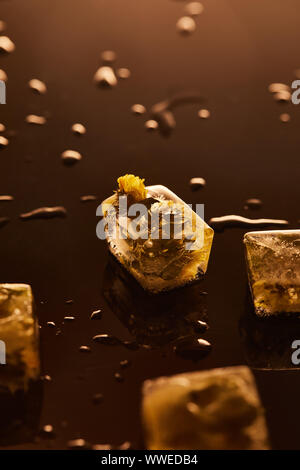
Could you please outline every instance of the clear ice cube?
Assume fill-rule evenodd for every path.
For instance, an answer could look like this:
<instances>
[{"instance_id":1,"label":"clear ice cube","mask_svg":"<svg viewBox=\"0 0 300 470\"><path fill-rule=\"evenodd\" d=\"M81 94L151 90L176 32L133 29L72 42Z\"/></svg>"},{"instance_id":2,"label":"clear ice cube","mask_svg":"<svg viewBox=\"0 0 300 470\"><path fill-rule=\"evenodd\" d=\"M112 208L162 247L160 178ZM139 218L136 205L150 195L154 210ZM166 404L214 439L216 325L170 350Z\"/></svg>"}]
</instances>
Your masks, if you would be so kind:
<instances>
[{"instance_id":1,"label":"clear ice cube","mask_svg":"<svg viewBox=\"0 0 300 470\"><path fill-rule=\"evenodd\" d=\"M37 324L33 314L33 300L31 286L24 284L0 284L0 339L5 346L5 363L0 366L0 389L8 390L13 393L19 389L27 389L30 381L38 379L40 371L39 348Z\"/></svg>"},{"instance_id":2,"label":"clear ice cube","mask_svg":"<svg viewBox=\"0 0 300 470\"><path fill-rule=\"evenodd\" d=\"M143 401L142 410L147 448L151 450L186 450L190 449L209 450L219 450L236 449L243 450L268 449L268 434L263 410L256 387L254 378L249 368L245 366L238 366L211 370L188 373L145 381L143 388Z\"/></svg>"},{"instance_id":3,"label":"clear ice cube","mask_svg":"<svg viewBox=\"0 0 300 470\"><path fill-rule=\"evenodd\" d=\"M256 314L263 317L272 315L285 314L293 314L300 313L300 230L282 230L278 231L272 231L250 232L244 235L244 242L246 250L246 258L248 270L248 277Z\"/></svg>"},{"instance_id":4,"label":"clear ice cube","mask_svg":"<svg viewBox=\"0 0 300 470\"><path fill-rule=\"evenodd\" d=\"M137 239L128 236L128 222L130 218L121 221L121 217L117 216L117 231L113 234L107 232L106 237L110 251L118 260L136 279L144 289L154 293L182 286L204 275L207 269L214 232L205 222L205 221L177 196L166 187L158 185L148 187L143 189L143 199L137 199L133 200L147 206L149 216L147 220L141 220L141 230ZM115 216L114 208L119 208L119 192L102 202L103 211L111 221ZM126 175L126 177L135 178L134 191L125 193L132 197L137 198L137 192L141 193L140 187L136 188L136 180L142 181L132 175ZM161 213L167 216L169 210L171 224L164 223L164 218L159 218ZM154 220L160 221L150 229L150 222ZM180 217L184 212L184 230ZM183 233L181 238L174 235ZM170 231L168 236L168 226ZM189 248L193 245L193 249Z\"/></svg>"}]
</instances>

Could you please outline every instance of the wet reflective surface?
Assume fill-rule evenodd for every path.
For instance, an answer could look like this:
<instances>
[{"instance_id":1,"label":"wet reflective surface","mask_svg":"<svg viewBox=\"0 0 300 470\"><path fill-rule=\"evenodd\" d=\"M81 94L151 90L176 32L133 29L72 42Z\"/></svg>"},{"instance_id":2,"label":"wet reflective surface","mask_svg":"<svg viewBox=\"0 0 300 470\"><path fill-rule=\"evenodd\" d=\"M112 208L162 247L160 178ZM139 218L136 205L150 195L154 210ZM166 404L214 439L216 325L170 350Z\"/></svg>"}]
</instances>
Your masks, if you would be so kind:
<instances>
[{"instance_id":1,"label":"wet reflective surface","mask_svg":"<svg viewBox=\"0 0 300 470\"><path fill-rule=\"evenodd\" d=\"M7 129L0 135L9 140L0 147L1 194L13 194L14 201L1 204L1 220L11 219L0 231L1 282L27 282L32 284L40 326L44 378L42 408L33 427L37 433L45 426L53 426L54 438L10 438L10 444L19 448L67 448L69 442L118 446L127 440L135 447L143 446L140 419L140 390L143 380L192 370L249 363L256 367L269 363L287 365L292 350L285 329L263 325L260 339L255 340L255 333L260 327L253 318L244 325L246 278L242 238L246 228L229 228L215 236L208 272L203 284L189 286L196 295L178 291L166 306L145 301L141 292L108 273L109 258L105 244L95 237L97 203L111 194L120 175L129 172L145 177L147 184L164 184L189 203L205 203L205 220L225 214L237 214L245 217L289 220L291 228L299 228L299 142L300 108L290 103L276 103L267 88L273 82L290 84L299 65L299 34L298 2L253 1L249 2L214 0L204 3L204 11L196 20L198 28L187 38L177 33L176 23L184 14L185 3L166 0L111 0L110 4L103 0L20 1L1 2L1 17L7 25L6 33L17 47L12 53L1 55L1 68L7 75L7 104L0 106L0 121ZM299 371L255 370L259 391L266 408L273 448L299 448ZM183 318L191 311L201 313L199 319L208 322L209 330L195 334L212 344L210 353L197 362L174 354L172 340L195 333ZM187 91L206 100L173 107L176 124L167 138L160 132L147 132L144 125L152 106ZM101 64L101 53L107 49L117 52L116 69L127 66L132 76L109 89L95 86L93 76ZM64 206L69 214L66 218L21 221L18 216L35 208ZM84 157L69 168L63 165L60 156L67 148L77 152ZM275 359L263 349L263 344L273 345L272 331L283 336L282 349L274 349ZM47 94L34 94L27 85L34 76L47 83ZM111 346L94 342L91 338L102 333L121 339L123 344ZM254 197L261 199L264 205L253 214L243 208L246 200ZM47 116L47 123L41 126L28 125L24 118L30 114ZM192 177L206 178L205 188L192 192L189 182ZM72 123L84 123L88 132L81 138L71 132ZM149 112L137 118L131 111L131 106L140 102ZM198 119L199 107L207 107L211 114L209 119ZM284 125L278 117L285 112L291 115L290 123ZM102 319L90 321L91 312L101 309ZM98 195L84 205L79 199L84 195ZM102 394L103 400L95 406L94 394ZM132 365L123 369L120 362L128 359ZM80 346L90 347L90 353L80 352ZM75 316L75 321L64 321L65 316ZM48 321L55 322L55 328L46 327ZM298 331L296 327L291 333L297 339ZM169 314L175 320L170 329ZM203 318L202 302L207 301ZM156 307L163 320L156 318Z\"/></svg>"}]
</instances>

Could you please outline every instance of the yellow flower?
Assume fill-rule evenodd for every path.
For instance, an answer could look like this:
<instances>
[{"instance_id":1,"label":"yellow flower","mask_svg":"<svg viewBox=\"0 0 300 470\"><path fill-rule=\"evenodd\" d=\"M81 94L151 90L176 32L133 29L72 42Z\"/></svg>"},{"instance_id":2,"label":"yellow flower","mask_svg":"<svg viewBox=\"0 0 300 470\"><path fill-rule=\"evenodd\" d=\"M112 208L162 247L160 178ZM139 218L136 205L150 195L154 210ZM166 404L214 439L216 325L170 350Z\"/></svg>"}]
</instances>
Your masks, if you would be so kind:
<instances>
[{"instance_id":1,"label":"yellow flower","mask_svg":"<svg viewBox=\"0 0 300 470\"><path fill-rule=\"evenodd\" d=\"M117 181L119 186L119 192L132 196L132 198L136 201L140 201L146 198L146 196L147 192L144 183L144 179L142 179L137 176L135 176L131 174L126 174L126 175L119 177Z\"/></svg>"}]
</instances>

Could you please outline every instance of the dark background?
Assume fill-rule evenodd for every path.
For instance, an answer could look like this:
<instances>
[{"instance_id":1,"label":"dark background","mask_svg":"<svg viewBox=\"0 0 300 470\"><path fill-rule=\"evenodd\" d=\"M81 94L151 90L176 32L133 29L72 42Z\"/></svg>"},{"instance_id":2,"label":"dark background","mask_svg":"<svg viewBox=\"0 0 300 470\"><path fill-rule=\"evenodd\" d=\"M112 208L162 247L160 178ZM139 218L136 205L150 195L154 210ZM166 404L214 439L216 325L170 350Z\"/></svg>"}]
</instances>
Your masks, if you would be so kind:
<instances>
[{"instance_id":1,"label":"dark background","mask_svg":"<svg viewBox=\"0 0 300 470\"><path fill-rule=\"evenodd\" d=\"M129 352L125 348L94 345L90 339L96 333L111 333L123 339L131 339L129 332L110 309L102 294L103 275L108 259L106 245L95 236L97 202L82 204L79 198L85 194L96 194L100 201L112 193L118 176L131 172L145 178L147 184L164 184L189 203L205 203L206 218L228 214L250 214L242 209L246 198L259 196L265 204L261 210L249 215L288 219L295 229L299 218L299 177L300 109L292 104L279 106L267 91L268 84L279 81L290 84L295 78L294 70L300 66L299 2L295 0L203 0L205 11L197 20L197 31L190 37L181 37L174 28L186 2L166 0L2 0L0 4L0 19L7 23L6 34L17 44L14 54L0 55L0 67L8 73L7 104L0 107L0 121L7 126L10 145L0 151L0 194L13 194L14 202L0 204L0 215L9 217L11 222L0 230L0 282L30 282L34 292L42 336L43 372L52 376L52 382L44 384L44 394L40 425L53 424L56 435L55 441L20 444L18 448L65 448L69 438L82 437L93 443L119 444L128 439L135 446L141 446L140 389L143 379L198 369L246 363L239 328L240 317L245 314L247 289L241 229L231 229L216 235L205 285L208 295L209 332L204 336L213 343L213 352L198 364L176 357L169 349L163 356L160 350ZM297 371L269 371L254 372L266 410L273 448L299 448L299 377ZM129 110L132 104L141 103L148 107L178 91L200 91L206 100L212 118L201 121L197 116L199 105L182 106L175 111L177 126L172 136L165 138L158 133L147 133L143 126L146 116L134 117ZM100 90L93 83L93 76L100 63L100 53L106 49L115 50L118 56L116 67L130 67L132 76L112 90ZM68 211L67 219L19 221L18 214L45 205L64 205ZM72 168L65 167L60 160L61 151L69 148L80 151L84 159ZM32 77L47 82L48 92L45 96L34 95L26 85ZM45 114L49 117L46 126L30 126L23 121L28 113ZM118 383L112 375L119 369L119 360L132 359L132 365L124 373L125 383ZM207 186L198 192L190 192L189 178L199 175L207 180ZM59 328L66 314L75 315L76 322L62 326L62 335L44 325L54 320ZM87 128L87 134L80 138L71 134L70 125L81 121ZM103 309L103 320L91 322L89 316L95 307ZM91 398L96 391L104 394L103 403L95 406ZM91 344L93 353L84 355L77 350L81 344ZM288 111L292 120L286 124L280 123L279 114ZM66 298L75 300L72 306L65 305Z\"/></svg>"}]
</instances>

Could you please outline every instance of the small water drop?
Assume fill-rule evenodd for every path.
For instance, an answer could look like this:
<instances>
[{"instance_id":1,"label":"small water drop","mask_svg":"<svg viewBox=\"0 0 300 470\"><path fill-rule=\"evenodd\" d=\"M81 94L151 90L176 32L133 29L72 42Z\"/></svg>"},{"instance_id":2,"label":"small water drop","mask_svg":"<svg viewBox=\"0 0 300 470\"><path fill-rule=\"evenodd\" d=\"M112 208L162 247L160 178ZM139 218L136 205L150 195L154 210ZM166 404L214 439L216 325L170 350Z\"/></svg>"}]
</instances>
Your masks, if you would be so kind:
<instances>
[{"instance_id":1,"label":"small water drop","mask_svg":"<svg viewBox=\"0 0 300 470\"><path fill-rule=\"evenodd\" d=\"M53 321L48 321L46 324L47 326L51 328L55 328L56 326L55 322Z\"/></svg>"},{"instance_id":2,"label":"small water drop","mask_svg":"<svg viewBox=\"0 0 300 470\"><path fill-rule=\"evenodd\" d=\"M67 442L67 447L71 449L76 450L88 449L91 447L89 443L84 439L80 438L76 439L70 440Z\"/></svg>"},{"instance_id":3,"label":"small water drop","mask_svg":"<svg viewBox=\"0 0 300 470\"><path fill-rule=\"evenodd\" d=\"M244 208L245 210L252 209L258 209L262 207L262 201L260 199L256 198L250 198L245 201Z\"/></svg>"},{"instance_id":4,"label":"small water drop","mask_svg":"<svg viewBox=\"0 0 300 470\"><path fill-rule=\"evenodd\" d=\"M72 165L78 162L82 159L82 155L77 151L73 150L64 150L66 151L62 152L61 157L65 165Z\"/></svg>"},{"instance_id":5,"label":"small water drop","mask_svg":"<svg viewBox=\"0 0 300 470\"><path fill-rule=\"evenodd\" d=\"M89 346L85 345L81 345L79 348L79 351L84 353L88 353L91 352L91 348Z\"/></svg>"},{"instance_id":6,"label":"small water drop","mask_svg":"<svg viewBox=\"0 0 300 470\"><path fill-rule=\"evenodd\" d=\"M131 350L135 351L139 349L139 345L136 341L132 341L124 340L122 343L123 346L130 350Z\"/></svg>"},{"instance_id":7,"label":"small water drop","mask_svg":"<svg viewBox=\"0 0 300 470\"><path fill-rule=\"evenodd\" d=\"M120 363L120 367L123 368L127 368L131 363L129 360L125 359L126 360L121 360Z\"/></svg>"},{"instance_id":8,"label":"small water drop","mask_svg":"<svg viewBox=\"0 0 300 470\"><path fill-rule=\"evenodd\" d=\"M28 83L29 88L33 90L35 92L39 94L44 94L47 92L47 88L45 83L42 81L38 79L31 79Z\"/></svg>"},{"instance_id":9,"label":"small water drop","mask_svg":"<svg viewBox=\"0 0 300 470\"><path fill-rule=\"evenodd\" d=\"M5 132L6 127L5 126L4 124L0 123L0 132Z\"/></svg>"},{"instance_id":10,"label":"small water drop","mask_svg":"<svg viewBox=\"0 0 300 470\"><path fill-rule=\"evenodd\" d=\"M283 83L271 83L268 88L268 89L270 93L277 93L283 91L290 91L290 87L287 85Z\"/></svg>"},{"instance_id":11,"label":"small water drop","mask_svg":"<svg viewBox=\"0 0 300 470\"><path fill-rule=\"evenodd\" d=\"M110 88L115 87L117 84L117 78L112 68L108 66L101 66L96 72L94 76L94 81L95 81L97 85Z\"/></svg>"},{"instance_id":12,"label":"small water drop","mask_svg":"<svg viewBox=\"0 0 300 470\"><path fill-rule=\"evenodd\" d=\"M72 132L76 135L81 136L79 135L84 135L86 133L86 129L85 126L79 123L74 123L71 128Z\"/></svg>"},{"instance_id":13,"label":"small water drop","mask_svg":"<svg viewBox=\"0 0 300 470\"><path fill-rule=\"evenodd\" d=\"M95 393L92 398L92 400L94 404L98 404L102 402L103 400L103 394L99 393Z\"/></svg>"},{"instance_id":14,"label":"small water drop","mask_svg":"<svg viewBox=\"0 0 300 470\"><path fill-rule=\"evenodd\" d=\"M45 382L50 382L48 383L52 382L52 377L50 375L46 374L42 376L41 375L41 380Z\"/></svg>"},{"instance_id":15,"label":"small water drop","mask_svg":"<svg viewBox=\"0 0 300 470\"><path fill-rule=\"evenodd\" d=\"M151 119L151 120L146 121L145 123L145 127L149 132L150 130L150 132L158 129L159 125L157 121Z\"/></svg>"},{"instance_id":16,"label":"small water drop","mask_svg":"<svg viewBox=\"0 0 300 470\"><path fill-rule=\"evenodd\" d=\"M190 336L186 336L188 337L183 337L179 339L174 347L174 352L178 355L185 359L199 360L206 356L210 352L212 347L209 342L201 338L197 338Z\"/></svg>"},{"instance_id":17,"label":"small water drop","mask_svg":"<svg viewBox=\"0 0 300 470\"><path fill-rule=\"evenodd\" d=\"M94 195L85 195L80 197L80 201L84 203L87 202L89 202L97 200L97 197Z\"/></svg>"},{"instance_id":18,"label":"small water drop","mask_svg":"<svg viewBox=\"0 0 300 470\"><path fill-rule=\"evenodd\" d=\"M201 14L204 10L204 6L199 2L195 1L188 3L185 7L185 11L188 16L197 16Z\"/></svg>"},{"instance_id":19,"label":"small water drop","mask_svg":"<svg viewBox=\"0 0 300 470\"><path fill-rule=\"evenodd\" d=\"M15 45L8 36L0 36L0 52L9 53L13 52L15 49Z\"/></svg>"},{"instance_id":20,"label":"small water drop","mask_svg":"<svg viewBox=\"0 0 300 470\"><path fill-rule=\"evenodd\" d=\"M202 119L208 119L210 116L210 111L207 109L200 109L198 112L198 117Z\"/></svg>"},{"instance_id":21,"label":"small water drop","mask_svg":"<svg viewBox=\"0 0 300 470\"><path fill-rule=\"evenodd\" d=\"M197 190L204 187L206 184L206 180L204 178L200 177L194 177L190 179L190 186L192 190Z\"/></svg>"},{"instance_id":22,"label":"small water drop","mask_svg":"<svg viewBox=\"0 0 300 470\"><path fill-rule=\"evenodd\" d=\"M14 199L14 197L10 195L1 195L0 198L0 202L2 202L13 201Z\"/></svg>"},{"instance_id":23,"label":"small water drop","mask_svg":"<svg viewBox=\"0 0 300 470\"><path fill-rule=\"evenodd\" d=\"M48 425L44 425L40 431L39 434L42 438L54 438L55 436L54 429L52 425L50 424L46 424Z\"/></svg>"},{"instance_id":24,"label":"small water drop","mask_svg":"<svg viewBox=\"0 0 300 470\"><path fill-rule=\"evenodd\" d=\"M291 95L290 91L285 90L281 90L281 91L274 93L274 100L279 103L286 103L290 101L291 99Z\"/></svg>"},{"instance_id":25,"label":"small water drop","mask_svg":"<svg viewBox=\"0 0 300 470\"><path fill-rule=\"evenodd\" d=\"M124 381L124 377L118 372L117 371L114 375L114 378L117 380L115 381L122 382Z\"/></svg>"},{"instance_id":26,"label":"small water drop","mask_svg":"<svg viewBox=\"0 0 300 470\"><path fill-rule=\"evenodd\" d=\"M141 115L145 113L146 113L146 110L145 106L144 106L140 104L133 104L131 108L131 112L136 115Z\"/></svg>"},{"instance_id":27,"label":"small water drop","mask_svg":"<svg viewBox=\"0 0 300 470\"><path fill-rule=\"evenodd\" d=\"M196 24L194 19L188 16L182 16L177 22L176 27L179 33L185 35L189 35L193 33L196 29Z\"/></svg>"},{"instance_id":28,"label":"small water drop","mask_svg":"<svg viewBox=\"0 0 300 470\"><path fill-rule=\"evenodd\" d=\"M91 315L90 314L90 319L93 320L100 320L102 317L102 313L101 309L100 309L93 311Z\"/></svg>"},{"instance_id":29,"label":"small water drop","mask_svg":"<svg viewBox=\"0 0 300 470\"><path fill-rule=\"evenodd\" d=\"M208 324L206 322L199 320L190 321L193 328L196 333L202 333L206 332L209 328Z\"/></svg>"},{"instance_id":30,"label":"small water drop","mask_svg":"<svg viewBox=\"0 0 300 470\"><path fill-rule=\"evenodd\" d=\"M290 121L291 119L291 118L290 114L286 113L281 113L283 114L280 114L279 118L281 122L286 123Z\"/></svg>"},{"instance_id":31,"label":"small water drop","mask_svg":"<svg viewBox=\"0 0 300 470\"><path fill-rule=\"evenodd\" d=\"M106 50L101 53L101 60L105 63L112 63L116 61L117 56L115 52L111 50Z\"/></svg>"},{"instance_id":32,"label":"small water drop","mask_svg":"<svg viewBox=\"0 0 300 470\"><path fill-rule=\"evenodd\" d=\"M130 78L131 74L130 70L127 68L119 68L117 71L117 75L120 79L125 80L129 78Z\"/></svg>"},{"instance_id":33,"label":"small water drop","mask_svg":"<svg viewBox=\"0 0 300 470\"><path fill-rule=\"evenodd\" d=\"M112 450L112 446L109 444L95 444L92 446L92 450L101 451L108 450Z\"/></svg>"},{"instance_id":34,"label":"small water drop","mask_svg":"<svg viewBox=\"0 0 300 470\"><path fill-rule=\"evenodd\" d=\"M92 339L96 342L105 345L114 346L120 344L120 340L114 336L113 335L105 334L97 334L99 335L95 335Z\"/></svg>"},{"instance_id":35,"label":"small water drop","mask_svg":"<svg viewBox=\"0 0 300 470\"><path fill-rule=\"evenodd\" d=\"M3 148L7 147L9 143L9 141L6 137L2 136L0 136L0 149Z\"/></svg>"},{"instance_id":36,"label":"small water drop","mask_svg":"<svg viewBox=\"0 0 300 470\"><path fill-rule=\"evenodd\" d=\"M39 125L43 125L47 122L45 117L44 116L40 116L32 114L26 116L25 121L30 124Z\"/></svg>"},{"instance_id":37,"label":"small water drop","mask_svg":"<svg viewBox=\"0 0 300 470\"><path fill-rule=\"evenodd\" d=\"M75 317L73 316L65 316L64 319L65 322L73 322L75 319Z\"/></svg>"}]
</instances>

